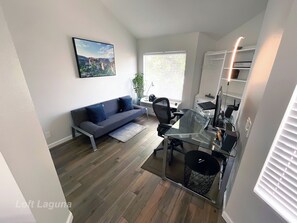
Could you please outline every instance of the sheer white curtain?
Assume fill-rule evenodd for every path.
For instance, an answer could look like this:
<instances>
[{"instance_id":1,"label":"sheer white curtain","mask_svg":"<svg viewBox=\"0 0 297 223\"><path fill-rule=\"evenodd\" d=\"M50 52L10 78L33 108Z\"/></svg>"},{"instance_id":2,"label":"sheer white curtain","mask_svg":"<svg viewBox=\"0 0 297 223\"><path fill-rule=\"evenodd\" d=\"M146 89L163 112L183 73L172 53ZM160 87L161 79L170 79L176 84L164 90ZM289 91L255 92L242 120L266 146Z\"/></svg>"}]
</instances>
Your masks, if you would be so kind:
<instances>
[{"instance_id":1,"label":"sheer white curtain","mask_svg":"<svg viewBox=\"0 0 297 223\"><path fill-rule=\"evenodd\" d=\"M144 80L145 78L144 94L147 96L154 93L157 97L166 97L170 99L181 101L182 99L182 94L183 90L185 69L186 61L186 52L174 52L170 53L163 53L145 54L143 59L144 63Z\"/></svg>"}]
</instances>

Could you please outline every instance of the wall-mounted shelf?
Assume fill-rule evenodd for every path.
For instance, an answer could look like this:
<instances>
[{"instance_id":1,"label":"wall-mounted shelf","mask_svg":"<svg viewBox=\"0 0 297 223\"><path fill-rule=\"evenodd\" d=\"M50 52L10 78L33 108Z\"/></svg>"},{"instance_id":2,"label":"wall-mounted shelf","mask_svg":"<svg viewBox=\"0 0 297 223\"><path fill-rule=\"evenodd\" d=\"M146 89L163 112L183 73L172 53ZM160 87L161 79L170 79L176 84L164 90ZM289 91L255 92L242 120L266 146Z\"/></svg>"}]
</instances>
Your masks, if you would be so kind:
<instances>
[{"instance_id":1,"label":"wall-mounted shelf","mask_svg":"<svg viewBox=\"0 0 297 223\"><path fill-rule=\"evenodd\" d=\"M245 83L247 82L247 80L235 79L231 79L230 82L234 82ZM221 80L225 81L229 80L226 78L221 78Z\"/></svg>"},{"instance_id":2,"label":"wall-mounted shelf","mask_svg":"<svg viewBox=\"0 0 297 223\"><path fill-rule=\"evenodd\" d=\"M232 68L234 70L250 70L250 68ZM225 66L224 70L229 70L231 68L226 67Z\"/></svg>"},{"instance_id":3,"label":"wall-mounted shelf","mask_svg":"<svg viewBox=\"0 0 297 223\"><path fill-rule=\"evenodd\" d=\"M255 51L256 48L253 46L248 46L250 47L245 47L239 50L237 50L237 53L246 52L251 51ZM232 50L228 51L227 52L227 53L231 53L234 51Z\"/></svg>"},{"instance_id":4,"label":"wall-mounted shelf","mask_svg":"<svg viewBox=\"0 0 297 223\"><path fill-rule=\"evenodd\" d=\"M236 99L241 99L242 97L242 95L238 93L233 92L229 92L227 93L223 93L224 96L230 97Z\"/></svg>"}]
</instances>

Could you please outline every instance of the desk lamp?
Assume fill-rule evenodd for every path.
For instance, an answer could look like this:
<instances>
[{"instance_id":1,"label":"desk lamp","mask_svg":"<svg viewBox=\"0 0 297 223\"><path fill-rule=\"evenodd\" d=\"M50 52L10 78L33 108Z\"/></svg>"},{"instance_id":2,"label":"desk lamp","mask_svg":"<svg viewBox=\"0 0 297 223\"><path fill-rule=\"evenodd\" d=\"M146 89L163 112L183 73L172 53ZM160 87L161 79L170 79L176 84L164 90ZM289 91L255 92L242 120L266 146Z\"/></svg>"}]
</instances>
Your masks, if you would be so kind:
<instances>
[{"instance_id":1,"label":"desk lamp","mask_svg":"<svg viewBox=\"0 0 297 223\"><path fill-rule=\"evenodd\" d=\"M146 94L147 96L151 87L154 87L154 85L153 81L152 81L148 88L148 90L147 90Z\"/></svg>"}]
</instances>

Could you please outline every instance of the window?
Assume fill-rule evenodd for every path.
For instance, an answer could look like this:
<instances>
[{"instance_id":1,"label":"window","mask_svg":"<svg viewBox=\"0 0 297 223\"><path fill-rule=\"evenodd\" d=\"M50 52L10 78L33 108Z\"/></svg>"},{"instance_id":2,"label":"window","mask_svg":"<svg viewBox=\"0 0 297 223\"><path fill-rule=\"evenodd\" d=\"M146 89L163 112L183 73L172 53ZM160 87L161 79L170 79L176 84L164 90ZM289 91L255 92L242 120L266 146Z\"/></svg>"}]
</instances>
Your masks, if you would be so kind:
<instances>
[{"instance_id":1,"label":"window","mask_svg":"<svg viewBox=\"0 0 297 223\"><path fill-rule=\"evenodd\" d=\"M286 220L289 222L297 222L297 85L293 94L282 121L271 147L270 151L267 157L264 165L255 187L254 190L256 194L260 197Z\"/></svg>"},{"instance_id":2,"label":"window","mask_svg":"<svg viewBox=\"0 0 297 223\"><path fill-rule=\"evenodd\" d=\"M157 97L166 97L175 100L182 101L182 96L184 80L185 69L186 59L186 52L175 52L173 53L164 53L148 54L144 55L144 75L145 83L144 90L145 88L144 94L147 96L154 93Z\"/></svg>"}]
</instances>

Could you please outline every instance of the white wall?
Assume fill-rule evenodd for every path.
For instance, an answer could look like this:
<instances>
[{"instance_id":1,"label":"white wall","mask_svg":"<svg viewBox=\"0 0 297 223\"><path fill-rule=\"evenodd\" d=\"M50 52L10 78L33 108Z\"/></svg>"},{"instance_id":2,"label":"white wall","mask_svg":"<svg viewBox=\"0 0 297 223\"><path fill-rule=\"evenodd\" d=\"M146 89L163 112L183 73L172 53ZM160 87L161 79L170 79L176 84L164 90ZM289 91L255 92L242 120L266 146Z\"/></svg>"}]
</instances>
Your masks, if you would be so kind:
<instances>
[{"instance_id":1,"label":"white wall","mask_svg":"<svg viewBox=\"0 0 297 223\"><path fill-rule=\"evenodd\" d=\"M239 36L244 36L245 38L246 39L242 40L241 45L246 46L256 45L262 25L263 20L265 11L264 11L259 14L239 27L217 41L215 45L215 49L218 50L232 50L234 46L235 42Z\"/></svg>"},{"instance_id":2,"label":"white wall","mask_svg":"<svg viewBox=\"0 0 297 223\"><path fill-rule=\"evenodd\" d=\"M255 63L250 83L260 83L254 86L254 90L258 91L259 88L265 89L264 94L259 92L257 98L252 94L248 94L246 102L255 109L254 105L261 100L259 106L249 138L247 142L243 156L225 212L233 222L243 223L258 222L267 222L274 223L285 222L265 203L253 192L253 189L264 163L292 93L297 83L297 74L296 76L297 65L296 61L297 55L297 45L296 41L297 35L296 27L297 15L297 1L289 0L284 1L270 0L268 4L259 41L256 63L261 63L265 71L269 72L271 65L273 64L270 74L264 73L264 80L255 74L256 65ZM276 52L278 43L277 39L281 36L282 27L284 27L281 41L274 61L270 56ZM264 56L266 54L268 59L266 60ZM250 112L251 116L254 111Z\"/></svg>"},{"instance_id":3,"label":"white wall","mask_svg":"<svg viewBox=\"0 0 297 223\"><path fill-rule=\"evenodd\" d=\"M16 0L1 0L6 19L28 84L38 116L44 132L50 131L51 137L46 140L49 144L69 136L71 123L70 110L105 100L133 93L131 79L137 70L136 45L136 40L107 10L100 1L96 0L85 1L81 0L45 0L41 1L37 0L20 1ZM116 76L111 77L91 78L79 79L71 38L72 36L115 44Z\"/></svg>"},{"instance_id":4,"label":"white wall","mask_svg":"<svg viewBox=\"0 0 297 223\"><path fill-rule=\"evenodd\" d=\"M36 221L45 223L60 222L66 222L69 212L68 208L56 208L52 210L45 208L37 208L36 202L40 201L65 202L63 192L44 137L32 101L23 73L21 66L12 41L2 10L0 5L0 96L0 102L1 106L0 117L0 121L1 125L0 130L0 151L3 155L12 174L25 199L28 203L32 201L36 203L31 209ZM0 219L9 213L0 212ZM6 200L1 197L0 203ZM7 196L13 199L13 194ZM12 200L16 206L17 200ZM23 216L23 221L29 217ZM9 222L16 222L12 218ZM17 218L17 213L13 216ZM14 188L12 184L10 189Z\"/></svg>"},{"instance_id":5,"label":"white wall","mask_svg":"<svg viewBox=\"0 0 297 223\"><path fill-rule=\"evenodd\" d=\"M28 222L32 223L36 221L29 207L25 206L21 208L19 204L26 204L26 201L11 172L1 152L0 153L0 168L1 186L0 195L1 199L0 206L0 222L8 222L21 223Z\"/></svg>"},{"instance_id":6,"label":"white wall","mask_svg":"<svg viewBox=\"0 0 297 223\"><path fill-rule=\"evenodd\" d=\"M247 118L250 117L253 123L261 101L276 55L282 36L285 23L289 12L289 8L290 4L282 4L278 5L270 3L267 7L266 12L258 42L257 47L254 58L254 63L252 67L249 80L244 95L244 99L241 104L242 108L241 113L238 120L238 125L241 131L240 133L242 136L246 134L244 128ZM241 138L242 147L244 148L247 140L246 136Z\"/></svg>"}]
</instances>

